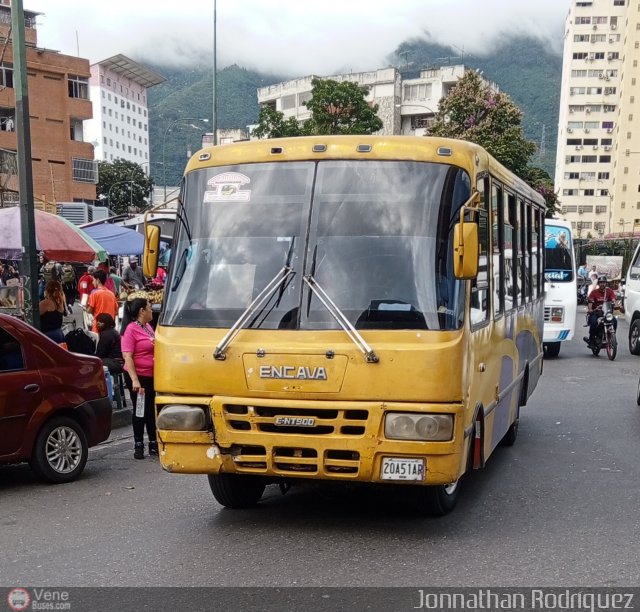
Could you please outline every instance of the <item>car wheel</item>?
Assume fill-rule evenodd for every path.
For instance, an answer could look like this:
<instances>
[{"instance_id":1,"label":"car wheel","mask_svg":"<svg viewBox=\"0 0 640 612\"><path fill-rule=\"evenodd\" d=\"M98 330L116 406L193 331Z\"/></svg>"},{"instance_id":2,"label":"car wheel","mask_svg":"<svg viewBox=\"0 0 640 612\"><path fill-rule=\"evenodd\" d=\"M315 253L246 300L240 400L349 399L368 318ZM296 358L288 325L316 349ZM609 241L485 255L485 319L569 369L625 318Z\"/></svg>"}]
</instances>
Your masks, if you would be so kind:
<instances>
[{"instance_id":1,"label":"car wheel","mask_svg":"<svg viewBox=\"0 0 640 612\"><path fill-rule=\"evenodd\" d=\"M210 474L208 477L210 487L214 497L220 504L228 508L235 509L240 509L254 507L262 497L266 486L264 480L260 477L249 475L227 474Z\"/></svg>"},{"instance_id":2,"label":"car wheel","mask_svg":"<svg viewBox=\"0 0 640 612\"><path fill-rule=\"evenodd\" d=\"M36 439L31 466L38 476L44 480L56 484L71 482L79 477L85 466L88 456L88 445L85 433L77 422L67 417L58 417L50 420L43 426Z\"/></svg>"},{"instance_id":3,"label":"car wheel","mask_svg":"<svg viewBox=\"0 0 640 612\"><path fill-rule=\"evenodd\" d=\"M561 347L561 342L552 342L544 344L545 350L545 356L550 357L556 357L559 355Z\"/></svg>"},{"instance_id":4,"label":"car wheel","mask_svg":"<svg viewBox=\"0 0 640 612\"><path fill-rule=\"evenodd\" d=\"M640 355L640 319L636 318L631 324L629 332L629 349L632 355Z\"/></svg>"}]
</instances>

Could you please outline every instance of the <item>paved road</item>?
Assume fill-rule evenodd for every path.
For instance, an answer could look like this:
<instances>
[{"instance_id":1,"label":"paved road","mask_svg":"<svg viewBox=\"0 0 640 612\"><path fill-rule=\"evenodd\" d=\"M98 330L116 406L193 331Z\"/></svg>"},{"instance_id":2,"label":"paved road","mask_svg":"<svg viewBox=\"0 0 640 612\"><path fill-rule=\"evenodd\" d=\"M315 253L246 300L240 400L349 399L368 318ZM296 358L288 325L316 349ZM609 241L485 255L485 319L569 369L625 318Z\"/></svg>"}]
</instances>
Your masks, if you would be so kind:
<instances>
[{"instance_id":1,"label":"paved road","mask_svg":"<svg viewBox=\"0 0 640 612\"><path fill-rule=\"evenodd\" d=\"M559 358L546 360L543 379L522 415L519 439L513 448L499 449L485 470L467 478L463 499L454 513L438 520L414 516L407 504L388 494L388 490L297 489L284 496L272 486L259 508L249 511L226 511L214 502L204 476L166 475L151 458L134 462L128 429L117 430L109 443L91 452L85 475L79 482L57 487L39 484L26 466L0 467L0 584L86 586L151 585L206 586L452 585L459 586L637 585L640 581L640 489L637 484L640 461L640 410L635 401L640 359L629 354L626 344L626 324L620 323L621 352L615 362L589 354L580 337L562 348Z\"/></svg>"}]
</instances>

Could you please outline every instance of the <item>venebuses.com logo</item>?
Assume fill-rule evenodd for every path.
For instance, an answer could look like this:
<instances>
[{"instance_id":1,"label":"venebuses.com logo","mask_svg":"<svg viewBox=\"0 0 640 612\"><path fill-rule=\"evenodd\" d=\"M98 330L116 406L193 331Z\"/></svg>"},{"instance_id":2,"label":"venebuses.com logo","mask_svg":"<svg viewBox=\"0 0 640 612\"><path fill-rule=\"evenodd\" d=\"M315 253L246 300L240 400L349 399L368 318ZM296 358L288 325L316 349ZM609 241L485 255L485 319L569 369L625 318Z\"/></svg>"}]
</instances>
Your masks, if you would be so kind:
<instances>
[{"instance_id":1,"label":"venebuses.com logo","mask_svg":"<svg viewBox=\"0 0 640 612\"><path fill-rule=\"evenodd\" d=\"M29 592L23 588L14 588L7 594L7 602L12 611L21 612L25 610L29 607L31 600Z\"/></svg>"}]
</instances>

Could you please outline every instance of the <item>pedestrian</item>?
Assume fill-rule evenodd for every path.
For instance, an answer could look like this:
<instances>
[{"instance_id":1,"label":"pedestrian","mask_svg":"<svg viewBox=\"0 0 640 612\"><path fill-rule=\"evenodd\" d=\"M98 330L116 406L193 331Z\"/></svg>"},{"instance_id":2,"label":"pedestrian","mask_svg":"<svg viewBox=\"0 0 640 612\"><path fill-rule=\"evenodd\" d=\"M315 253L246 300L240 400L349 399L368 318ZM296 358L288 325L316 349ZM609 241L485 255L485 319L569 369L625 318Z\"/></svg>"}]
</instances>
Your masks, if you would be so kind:
<instances>
[{"instance_id":1,"label":"pedestrian","mask_svg":"<svg viewBox=\"0 0 640 612\"><path fill-rule=\"evenodd\" d=\"M137 257L131 257L129 261L129 266L124 270L122 278L123 283L127 289L133 290L142 289L145 285L145 278L142 270L138 265L138 261Z\"/></svg>"},{"instance_id":2,"label":"pedestrian","mask_svg":"<svg viewBox=\"0 0 640 612\"><path fill-rule=\"evenodd\" d=\"M100 262L97 267L98 270L104 271L106 276L105 287L109 290L113 292L118 298L118 292L117 294L115 284L110 275L110 268L108 262Z\"/></svg>"},{"instance_id":3,"label":"pedestrian","mask_svg":"<svg viewBox=\"0 0 640 612\"><path fill-rule=\"evenodd\" d=\"M106 277L106 273L102 270L96 270L93 275L95 290L89 295L87 307L87 312L93 315L92 331L98 333L96 318L100 313L109 313L115 320L118 312L118 302L114 293L105 287Z\"/></svg>"},{"instance_id":4,"label":"pedestrian","mask_svg":"<svg viewBox=\"0 0 640 612\"><path fill-rule=\"evenodd\" d=\"M40 323L40 330L55 342L60 343L64 342L64 335L62 331L63 318L67 311L65 297L60 282L52 280L46 283L44 294L44 299L39 303Z\"/></svg>"},{"instance_id":5,"label":"pedestrian","mask_svg":"<svg viewBox=\"0 0 640 612\"><path fill-rule=\"evenodd\" d=\"M74 313L72 308L76 298L77 290L76 274L72 264L67 262L62 264L62 273L61 282L66 301L69 315Z\"/></svg>"},{"instance_id":6,"label":"pedestrian","mask_svg":"<svg viewBox=\"0 0 640 612\"><path fill-rule=\"evenodd\" d=\"M103 365L107 367L110 373L114 375L123 373L124 360L121 348L121 340L119 332L115 328L115 322L113 317L107 313L101 313L96 316L96 322L99 336L96 348L95 355L101 358Z\"/></svg>"},{"instance_id":7,"label":"pedestrian","mask_svg":"<svg viewBox=\"0 0 640 612\"><path fill-rule=\"evenodd\" d=\"M93 282L93 275L97 269L93 266L88 266L87 270L80 278L78 282L78 292L81 303L83 307L87 305L89 296L91 292L95 289Z\"/></svg>"},{"instance_id":8,"label":"pedestrian","mask_svg":"<svg viewBox=\"0 0 640 612\"><path fill-rule=\"evenodd\" d=\"M111 279L112 279L114 284L116 297L120 297L122 281L122 278L116 273L116 268L112 266L109 270L109 274Z\"/></svg>"},{"instance_id":9,"label":"pedestrian","mask_svg":"<svg viewBox=\"0 0 640 612\"><path fill-rule=\"evenodd\" d=\"M589 280L590 278L591 283L588 290L588 295L590 295L593 290L597 287L598 283L598 274L597 270L596 265L592 265L591 269L588 274Z\"/></svg>"},{"instance_id":10,"label":"pedestrian","mask_svg":"<svg viewBox=\"0 0 640 612\"><path fill-rule=\"evenodd\" d=\"M149 324L152 318L151 302L144 298L137 298L126 303L124 309L121 346L125 364L125 380L129 389L134 409L132 419L132 424L134 436L134 459L144 459L144 435L145 425L149 442L148 451L150 456L158 456L158 446L156 438L154 373L154 345L155 337L154 330ZM142 404L138 406L138 395L143 395Z\"/></svg>"}]
</instances>

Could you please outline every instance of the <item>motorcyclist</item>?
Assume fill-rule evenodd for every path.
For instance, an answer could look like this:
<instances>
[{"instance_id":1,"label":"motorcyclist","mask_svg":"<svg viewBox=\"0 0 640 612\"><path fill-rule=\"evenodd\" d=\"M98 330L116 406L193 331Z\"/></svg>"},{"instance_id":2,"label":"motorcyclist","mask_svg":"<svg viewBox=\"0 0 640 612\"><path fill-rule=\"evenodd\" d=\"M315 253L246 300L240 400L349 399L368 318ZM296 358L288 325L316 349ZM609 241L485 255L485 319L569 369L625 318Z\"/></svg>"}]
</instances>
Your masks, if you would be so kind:
<instances>
[{"instance_id":1,"label":"motorcyclist","mask_svg":"<svg viewBox=\"0 0 640 612\"><path fill-rule=\"evenodd\" d=\"M614 303L617 298L615 292L608 285L608 280L606 276L600 276L596 287L590 293L588 299L588 313L589 337L585 336L584 340L590 346L596 343L597 330L598 322L598 318L602 316L602 307L605 302L609 302ZM617 320L614 316L613 323L615 331L617 328Z\"/></svg>"}]
</instances>

